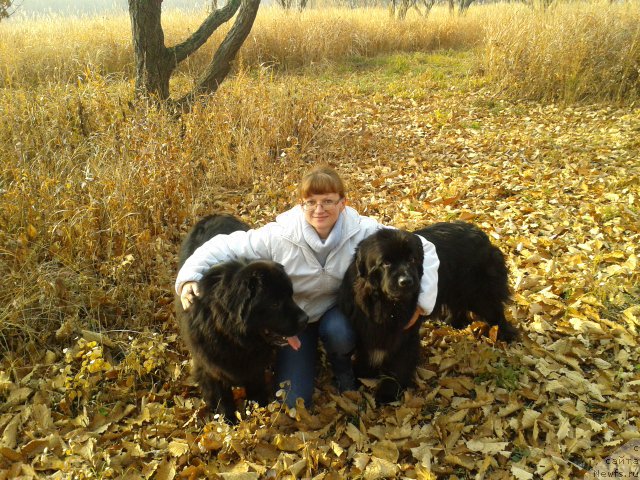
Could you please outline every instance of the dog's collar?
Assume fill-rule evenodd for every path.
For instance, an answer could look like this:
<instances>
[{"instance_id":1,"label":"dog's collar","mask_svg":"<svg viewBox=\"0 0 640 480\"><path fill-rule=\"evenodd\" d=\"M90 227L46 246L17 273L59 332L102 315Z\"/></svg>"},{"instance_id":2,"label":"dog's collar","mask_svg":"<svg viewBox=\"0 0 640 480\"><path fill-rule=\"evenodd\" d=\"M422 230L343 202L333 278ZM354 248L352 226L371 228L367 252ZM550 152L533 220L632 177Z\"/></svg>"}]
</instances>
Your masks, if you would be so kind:
<instances>
[{"instance_id":1,"label":"dog's collar","mask_svg":"<svg viewBox=\"0 0 640 480\"><path fill-rule=\"evenodd\" d=\"M407 324L404 328L404 330L407 330L414 326L417 321L419 317L425 314L424 310L422 308L418 307L417 311L416 309L417 314L414 314Z\"/></svg>"},{"instance_id":2,"label":"dog's collar","mask_svg":"<svg viewBox=\"0 0 640 480\"><path fill-rule=\"evenodd\" d=\"M413 317L412 318L404 328L404 330L409 330L417 321L419 317L419 315L417 315Z\"/></svg>"}]
</instances>

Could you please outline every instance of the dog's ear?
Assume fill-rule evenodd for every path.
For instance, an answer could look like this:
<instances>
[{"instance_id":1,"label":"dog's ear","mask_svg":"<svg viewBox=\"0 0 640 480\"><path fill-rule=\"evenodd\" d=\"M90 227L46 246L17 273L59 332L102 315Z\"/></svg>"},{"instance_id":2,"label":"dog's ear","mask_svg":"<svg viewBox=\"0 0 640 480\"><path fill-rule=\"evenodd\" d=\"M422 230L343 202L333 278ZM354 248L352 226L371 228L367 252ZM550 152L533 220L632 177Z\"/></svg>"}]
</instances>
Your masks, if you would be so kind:
<instances>
[{"instance_id":1,"label":"dog's ear","mask_svg":"<svg viewBox=\"0 0 640 480\"><path fill-rule=\"evenodd\" d=\"M264 287L274 275L274 269L280 269L284 274L284 267L279 264L275 264L267 266L253 267L248 273L247 284L250 292L254 296L264 289Z\"/></svg>"},{"instance_id":2,"label":"dog's ear","mask_svg":"<svg viewBox=\"0 0 640 480\"><path fill-rule=\"evenodd\" d=\"M367 277L369 273L369 268L368 268L366 255L364 255L361 249L357 249L355 256L355 264L358 276L361 277Z\"/></svg>"},{"instance_id":3,"label":"dog's ear","mask_svg":"<svg viewBox=\"0 0 640 480\"><path fill-rule=\"evenodd\" d=\"M222 263L213 266L208 270L200 280L198 285L203 299L214 292L218 286L224 282L230 273L232 273L235 267L232 263Z\"/></svg>"},{"instance_id":4,"label":"dog's ear","mask_svg":"<svg viewBox=\"0 0 640 480\"><path fill-rule=\"evenodd\" d=\"M231 279L233 283L230 287L230 291L233 297L229 299L230 310L235 316L234 324L241 327L242 332L245 333L248 326L248 321L252 307L253 301L256 297L256 293L260 287L261 283L252 273L241 271L235 278Z\"/></svg>"},{"instance_id":5,"label":"dog's ear","mask_svg":"<svg viewBox=\"0 0 640 480\"><path fill-rule=\"evenodd\" d=\"M247 280L247 287L252 297L255 298L256 296L261 290L264 284L264 276L263 272L257 271L253 271Z\"/></svg>"}]
</instances>

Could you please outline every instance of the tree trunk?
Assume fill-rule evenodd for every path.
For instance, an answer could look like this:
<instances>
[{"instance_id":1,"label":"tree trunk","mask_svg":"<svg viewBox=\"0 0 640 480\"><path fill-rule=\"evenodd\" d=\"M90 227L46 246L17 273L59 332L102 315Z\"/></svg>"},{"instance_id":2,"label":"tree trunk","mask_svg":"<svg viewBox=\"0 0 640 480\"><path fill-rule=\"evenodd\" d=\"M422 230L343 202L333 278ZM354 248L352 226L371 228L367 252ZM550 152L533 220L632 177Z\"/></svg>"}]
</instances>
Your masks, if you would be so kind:
<instances>
[{"instance_id":1,"label":"tree trunk","mask_svg":"<svg viewBox=\"0 0 640 480\"><path fill-rule=\"evenodd\" d=\"M161 8L162 0L128 0L131 21L136 71L135 91L137 97L149 97L164 101L170 99L169 81L173 72L179 63L186 59L206 42L217 28L228 21L241 9L234 25L218 49L211 63L199 80L193 92L176 103L182 107L197 94L216 91L219 85L230 71L231 62L251 30L261 0L229 0L225 6L210 13L199 28L185 41L170 48L165 47L164 36L161 24Z\"/></svg>"},{"instance_id":2,"label":"tree trunk","mask_svg":"<svg viewBox=\"0 0 640 480\"><path fill-rule=\"evenodd\" d=\"M136 70L136 81L135 86L136 96L153 96L163 100L169 98L169 80L173 69L170 64L170 59L164 43L164 35L161 24L161 6L162 0L129 0L129 9L132 27L133 42Z\"/></svg>"},{"instance_id":3,"label":"tree trunk","mask_svg":"<svg viewBox=\"0 0 640 480\"><path fill-rule=\"evenodd\" d=\"M434 5L436 0L423 0L423 5L424 3L425 9L424 16L427 17L431 11Z\"/></svg>"},{"instance_id":4,"label":"tree trunk","mask_svg":"<svg viewBox=\"0 0 640 480\"><path fill-rule=\"evenodd\" d=\"M415 0L401 0L398 12L398 19L401 20L405 20L408 12L412 5L415 4Z\"/></svg>"},{"instance_id":5,"label":"tree trunk","mask_svg":"<svg viewBox=\"0 0 640 480\"><path fill-rule=\"evenodd\" d=\"M474 0L459 0L459 15L461 15L465 14Z\"/></svg>"}]
</instances>

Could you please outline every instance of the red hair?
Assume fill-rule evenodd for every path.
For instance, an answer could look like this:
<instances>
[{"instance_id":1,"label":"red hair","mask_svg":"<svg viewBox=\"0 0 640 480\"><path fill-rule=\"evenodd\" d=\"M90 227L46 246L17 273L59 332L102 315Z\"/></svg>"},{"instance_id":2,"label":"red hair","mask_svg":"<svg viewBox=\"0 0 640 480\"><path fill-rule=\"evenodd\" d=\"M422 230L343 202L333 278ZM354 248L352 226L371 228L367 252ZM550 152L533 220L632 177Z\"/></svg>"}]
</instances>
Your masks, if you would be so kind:
<instances>
[{"instance_id":1,"label":"red hair","mask_svg":"<svg viewBox=\"0 0 640 480\"><path fill-rule=\"evenodd\" d=\"M327 165L322 165L313 168L304 175L298 188L299 198L304 199L312 195L319 194L335 193L339 194L341 199L345 197L345 189L343 181L335 170L331 167Z\"/></svg>"}]
</instances>

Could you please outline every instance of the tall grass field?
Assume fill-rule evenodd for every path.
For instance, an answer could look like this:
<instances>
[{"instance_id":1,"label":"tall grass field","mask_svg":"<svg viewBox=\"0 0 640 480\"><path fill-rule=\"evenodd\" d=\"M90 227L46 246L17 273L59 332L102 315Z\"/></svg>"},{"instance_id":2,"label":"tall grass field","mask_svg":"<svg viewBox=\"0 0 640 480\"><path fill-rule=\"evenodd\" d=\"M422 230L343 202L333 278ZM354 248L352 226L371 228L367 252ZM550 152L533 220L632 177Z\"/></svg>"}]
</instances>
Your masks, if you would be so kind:
<instances>
[{"instance_id":1,"label":"tall grass field","mask_svg":"<svg viewBox=\"0 0 640 480\"><path fill-rule=\"evenodd\" d=\"M160 324L169 317L176 246L189 222L212 207L237 212L234 199L246 201L248 215L252 199L272 206L274 214L292 200L290 188L309 159L322 159L314 145L327 122L324 85L331 85L331 70L352 58L381 56L398 52L467 51L472 59L467 74L479 79L498 95L547 102L588 102L633 105L640 97L640 3L574 2L553 4L546 9L518 4L473 5L465 15L451 15L445 7L437 7L425 18L412 11L404 22L392 19L386 9L316 9L298 12L262 7L251 34L242 49L232 75L214 97L200 101L190 113L178 119L133 101L133 58L129 20L126 14L85 18L53 17L26 20L14 19L0 23L0 231L0 351L16 350L25 338L44 344L72 329L131 329ZM190 88L194 77L209 60L225 32L221 31L181 67L171 86L176 96ZM169 12L163 19L167 45L175 44L197 28L202 15Z\"/></svg>"}]
</instances>

